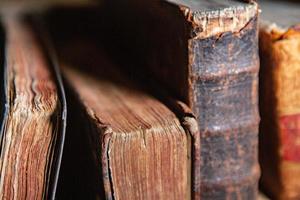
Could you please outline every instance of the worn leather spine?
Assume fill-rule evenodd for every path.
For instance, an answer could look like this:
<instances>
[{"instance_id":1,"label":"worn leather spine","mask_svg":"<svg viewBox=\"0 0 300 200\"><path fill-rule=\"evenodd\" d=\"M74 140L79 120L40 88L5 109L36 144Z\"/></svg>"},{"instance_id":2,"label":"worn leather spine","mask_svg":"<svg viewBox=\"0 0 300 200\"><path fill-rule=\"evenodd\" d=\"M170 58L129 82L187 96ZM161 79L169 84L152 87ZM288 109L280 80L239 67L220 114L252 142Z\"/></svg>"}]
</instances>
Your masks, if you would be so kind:
<instances>
[{"instance_id":1,"label":"worn leather spine","mask_svg":"<svg viewBox=\"0 0 300 200\"><path fill-rule=\"evenodd\" d=\"M260 173L257 154L259 116L258 111L258 72L259 68L258 45L257 18L258 11L257 4L254 2L243 8L214 9L210 11L195 10L196 8L183 5L179 6L187 20L189 26L188 47L188 81L189 85L188 102L197 117L200 129L201 143L200 187L201 199L255 199L257 194L258 180Z\"/></svg>"},{"instance_id":2,"label":"worn leather spine","mask_svg":"<svg viewBox=\"0 0 300 200\"><path fill-rule=\"evenodd\" d=\"M259 119L257 105L257 87L258 83L257 79L258 67L257 44L256 19L254 18L245 28L237 33L225 33L220 36L214 36L203 39L193 39L189 40L191 77L193 109L198 119L201 135L201 197L204 199L255 199L257 188L257 183L259 172L257 160L257 141L258 125Z\"/></svg>"}]
</instances>

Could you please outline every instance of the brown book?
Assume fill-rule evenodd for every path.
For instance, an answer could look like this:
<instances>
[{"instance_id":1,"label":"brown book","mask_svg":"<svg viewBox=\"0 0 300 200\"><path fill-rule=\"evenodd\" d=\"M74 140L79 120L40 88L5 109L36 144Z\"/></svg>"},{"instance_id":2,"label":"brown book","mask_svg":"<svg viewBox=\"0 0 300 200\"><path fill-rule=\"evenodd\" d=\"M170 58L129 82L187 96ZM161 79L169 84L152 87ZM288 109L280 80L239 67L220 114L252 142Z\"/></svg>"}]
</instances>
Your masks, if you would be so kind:
<instances>
[{"instance_id":1,"label":"brown book","mask_svg":"<svg viewBox=\"0 0 300 200\"><path fill-rule=\"evenodd\" d=\"M261 185L270 195L274 199L300 199L300 148L299 144L300 136L300 81L299 77L300 73L300 2L292 1L261 1L262 17L262 21L260 29L260 53L261 61L260 84L260 110L262 118L260 128L260 160L262 171Z\"/></svg>"},{"instance_id":2,"label":"brown book","mask_svg":"<svg viewBox=\"0 0 300 200\"><path fill-rule=\"evenodd\" d=\"M54 199L63 144L64 137L65 117L65 106L63 94L63 89L61 88L59 76L52 63L48 61L48 56L45 52L38 38L32 30L30 25L21 18L18 14L11 12L6 12L1 19L5 34L4 48L5 54L2 58L6 59L0 69L4 69L4 86L2 96L4 93L4 114L2 118L1 138L0 169L0 199Z\"/></svg>"},{"instance_id":3,"label":"brown book","mask_svg":"<svg viewBox=\"0 0 300 200\"><path fill-rule=\"evenodd\" d=\"M106 199L191 199L191 139L192 131L197 131L197 125L193 125L194 118L187 116L182 121L166 106L158 100L150 95L143 89L135 85L119 72L117 68L101 48L93 41L83 37L71 38L75 35L70 35L69 39L61 41L56 47L59 53L59 62L66 80L68 107L69 113L68 124L71 129L67 129L65 149L63 158L58 197L63 199L78 198L98 199L105 195ZM58 41L58 37L53 37Z\"/></svg>"}]
</instances>

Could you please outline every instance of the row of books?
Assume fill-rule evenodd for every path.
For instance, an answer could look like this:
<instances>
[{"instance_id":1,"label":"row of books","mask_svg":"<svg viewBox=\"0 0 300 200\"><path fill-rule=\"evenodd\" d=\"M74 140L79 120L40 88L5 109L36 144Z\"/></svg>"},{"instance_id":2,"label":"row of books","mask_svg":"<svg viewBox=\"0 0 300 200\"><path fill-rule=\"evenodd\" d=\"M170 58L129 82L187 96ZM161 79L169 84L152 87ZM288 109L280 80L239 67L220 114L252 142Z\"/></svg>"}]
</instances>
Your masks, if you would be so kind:
<instances>
[{"instance_id":1,"label":"row of books","mask_svg":"<svg viewBox=\"0 0 300 200\"><path fill-rule=\"evenodd\" d=\"M300 14L300 3L295 1L211 0L143 0L114 1L105 0L97 2L70 6L50 6L31 9L11 6L1 10L0 53L2 83L1 87L0 180L0 199L119 199L124 200L143 199L195 199L219 200L226 199L252 200L257 198L259 187L273 199L300 199L300 68Z\"/></svg>"}]
</instances>

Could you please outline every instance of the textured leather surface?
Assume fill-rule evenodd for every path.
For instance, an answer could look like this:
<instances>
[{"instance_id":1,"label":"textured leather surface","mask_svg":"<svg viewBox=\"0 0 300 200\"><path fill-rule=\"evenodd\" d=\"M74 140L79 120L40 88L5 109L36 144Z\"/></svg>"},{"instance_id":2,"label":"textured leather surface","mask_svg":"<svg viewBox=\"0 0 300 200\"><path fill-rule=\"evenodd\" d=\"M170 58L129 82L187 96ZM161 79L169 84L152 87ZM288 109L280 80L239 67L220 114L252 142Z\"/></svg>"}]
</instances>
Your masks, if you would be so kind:
<instances>
[{"instance_id":1,"label":"textured leather surface","mask_svg":"<svg viewBox=\"0 0 300 200\"><path fill-rule=\"evenodd\" d=\"M190 40L190 54L194 54L191 65L191 79L193 90L193 103L192 108L195 112L198 118L201 135L201 197L204 199L253 199L256 195L257 191L257 183L259 175L259 170L257 158L257 141L259 119L258 112L258 73L259 61L257 49L257 19L253 18L244 29L237 33L225 33L218 37L213 37L205 39Z\"/></svg>"}]
</instances>

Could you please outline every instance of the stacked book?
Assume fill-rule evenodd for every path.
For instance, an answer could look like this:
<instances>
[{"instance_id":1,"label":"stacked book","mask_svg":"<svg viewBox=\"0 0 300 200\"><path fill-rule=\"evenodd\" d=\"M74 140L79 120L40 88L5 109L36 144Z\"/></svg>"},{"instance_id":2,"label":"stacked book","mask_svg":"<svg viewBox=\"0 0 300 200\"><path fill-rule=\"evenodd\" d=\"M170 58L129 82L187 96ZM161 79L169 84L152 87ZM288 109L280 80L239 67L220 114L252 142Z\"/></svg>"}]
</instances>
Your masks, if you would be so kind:
<instances>
[{"instance_id":1,"label":"stacked book","mask_svg":"<svg viewBox=\"0 0 300 200\"><path fill-rule=\"evenodd\" d=\"M273 199L300 199L300 78L300 25L300 3L283 1L225 0L143 0L103 0L98 2L55 6L48 3L42 6L10 6L6 9L1 9L0 34L1 87L0 178L0 199L60 199L157 200L196 200L200 199L215 200L245 200L260 199L259 188Z\"/></svg>"}]
</instances>

